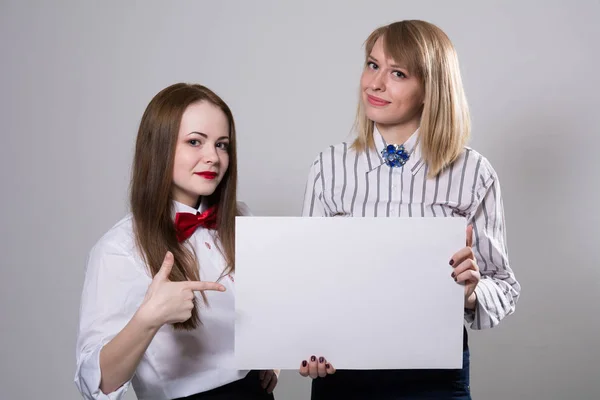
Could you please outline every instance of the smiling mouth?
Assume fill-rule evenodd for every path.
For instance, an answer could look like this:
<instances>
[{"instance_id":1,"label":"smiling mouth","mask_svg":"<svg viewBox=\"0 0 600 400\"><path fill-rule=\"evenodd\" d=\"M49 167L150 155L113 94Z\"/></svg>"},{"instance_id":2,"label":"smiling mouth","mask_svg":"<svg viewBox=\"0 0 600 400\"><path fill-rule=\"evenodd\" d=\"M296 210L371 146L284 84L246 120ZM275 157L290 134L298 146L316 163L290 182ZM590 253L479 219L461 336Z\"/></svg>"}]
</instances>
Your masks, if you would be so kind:
<instances>
[{"instance_id":1,"label":"smiling mouth","mask_svg":"<svg viewBox=\"0 0 600 400\"><path fill-rule=\"evenodd\" d=\"M371 95L367 94L367 99L370 104L376 106L384 106L389 104L392 102L387 101Z\"/></svg>"},{"instance_id":2,"label":"smiling mouth","mask_svg":"<svg viewBox=\"0 0 600 400\"><path fill-rule=\"evenodd\" d=\"M218 174L214 172L196 172L195 175L197 175L209 180L212 180L216 178Z\"/></svg>"}]
</instances>

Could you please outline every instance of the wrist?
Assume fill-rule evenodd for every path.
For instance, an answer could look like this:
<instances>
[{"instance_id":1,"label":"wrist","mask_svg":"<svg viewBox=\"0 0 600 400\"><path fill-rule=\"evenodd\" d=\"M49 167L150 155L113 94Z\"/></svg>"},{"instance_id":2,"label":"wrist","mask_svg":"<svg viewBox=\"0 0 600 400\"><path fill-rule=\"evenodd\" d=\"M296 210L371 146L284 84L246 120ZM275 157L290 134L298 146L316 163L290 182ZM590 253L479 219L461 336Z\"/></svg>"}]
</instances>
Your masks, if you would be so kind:
<instances>
[{"instance_id":1,"label":"wrist","mask_svg":"<svg viewBox=\"0 0 600 400\"><path fill-rule=\"evenodd\" d=\"M161 328L163 324L155 318L156 313L152 312L148 306L147 303L143 303L134 315L132 319L142 330L154 332Z\"/></svg>"},{"instance_id":2,"label":"wrist","mask_svg":"<svg viewBox=\"0 0 600 400\"><path fill-rule=\"evenodd\" d=\"M473 292L469 297L465 299L465 308L471 310L475 310L475 309L477 305L477 296L475 292Z\"/></svg>"}]
</instances>

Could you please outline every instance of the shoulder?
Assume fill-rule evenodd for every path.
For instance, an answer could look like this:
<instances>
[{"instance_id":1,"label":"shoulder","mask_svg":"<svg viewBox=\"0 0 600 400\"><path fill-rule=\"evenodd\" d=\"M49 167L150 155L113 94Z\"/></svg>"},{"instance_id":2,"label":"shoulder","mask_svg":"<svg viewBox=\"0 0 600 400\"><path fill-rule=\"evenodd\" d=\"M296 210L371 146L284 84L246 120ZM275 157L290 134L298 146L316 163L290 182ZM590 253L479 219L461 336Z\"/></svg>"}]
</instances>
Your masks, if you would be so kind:
<instances>
[{"instance_id":1,"label":"shoulder","mask_svg":"<svg viewBox=\"0 0 600 400\"><path fill-rule=\"evenodd\" d=\"M148 278L148 271L145 263L137 245L133 228L133 220L131 214L128 214L109 229L93 246L88 255L85 271L86 279L96 283L101 282L112 284L116 278L121 282L135 282L141 277ZM146 282L146 280L142 280L139 282Z\"/></svg>"},{"instance_id":2,"label":"shoulder","mask_svg":"<svg viewBox=\"0 0 600 400\"><path fill-rule=\"evenodd\" d=\"M127 256L132 256L136 249L132 215L128 214L114 225L95 243L90 252L90 257L100 258L106 255Z\"/></svg>"},{"instance_id":3,"label":"shoulder","mask_svg":"<svg viewBox=\"0 0 600 400\"><path fill-rule=\"evenodd\" d=\"M312 168L320 168L324 165L338 164L344 161L345 158L351 153L355 153L355 149L351 148L351 144L347 142L342 142L335 144L331 145L319 152L311 164Z\"/></svg>"},{"instance_id":4,"label":"shoulder","mask_svg":"<svg viewBox=\"0 0 600 400\"><path fill-rule=\"evenodd\" d=\"M146 266L139 254L134 235L132 216L129 214L112 226L94 245L89 252L84 271L84 281L80 308L82 316L87 319L86 325L94 324L94 320L98 316L112 317L125 315L139 306L152 279Z\"/></svg>"},{"instance_id":5,"label":"shoulder","mask_svg":"<svg viewBox=\"0 0 600 400\"><path fill-rule=\"evenodd\" d=\"M487 184L498 179L497 173L489 160L483 155L474 149L466 146L461 156L463 163L468 162L469 167L477 172L477 176L480 182L485 182L487 186Z\"/></svg>"},{"instance_id":6,"label":"shoulder","mask_svg":"<svg viewBox=\"0 0 600 400\"><path fill-rule=\"evenodd\" d=\"M237 203L238 215L241 216L252 216L252 213L250 209L246 203L241 201L238 201Z\"/></svg>"},{"instance_id":7,"label":"shoulder","mask_svg":"<svg viewBox=\"0 0 600 400\"><path fill-rule=\"evenodd\" d=\"M480 198L494 185L499 186L497 173L489 160L483 155L474 149L465 145L464 150L456 160L452 163L452 167L446 169L452 171L451 174L454 178L459 179L463 186L470 188L475 195Z\"/></svg>"}]
</instances>

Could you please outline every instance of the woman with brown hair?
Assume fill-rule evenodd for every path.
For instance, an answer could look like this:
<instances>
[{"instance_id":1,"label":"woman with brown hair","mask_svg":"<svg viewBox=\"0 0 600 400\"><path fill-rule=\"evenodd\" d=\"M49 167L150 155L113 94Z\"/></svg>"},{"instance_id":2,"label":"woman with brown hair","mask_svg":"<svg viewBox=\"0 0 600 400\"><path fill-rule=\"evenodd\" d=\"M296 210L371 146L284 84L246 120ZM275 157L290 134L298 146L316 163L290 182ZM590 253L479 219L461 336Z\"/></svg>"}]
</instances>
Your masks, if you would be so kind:
<instances>
[{"instance_id":1,"label":"woman with brown hair","mask_svg":"<svg viewBox=\"0 0 600 400\"><path fill-rule=\"evenodd\" d=\"M236 200L237 173L236 136L233 116L225 102L205 86L179 83L165 88L154 97L145 110L138 131L131 179L130 214L116 224L98 241L89 254L81 303L77 350L77 368L75 383L85 399L121 399L131 383L139 399L269 399L278 379L275 371L239 371L233 365L235 308L234 303L234 260L235 217L248 214L247 208Z\"/></svg>"},{"instance_id":2,"label":"woman with brown hair","mask_svg":"<svg viewBox=\"0 0 600 400\"><path fill-rule=\"evenodd\" d=\"M462 217L467 221L466 246L449 257L448 277L464 287L465 321L475 330L497 326L503 318L513 313L520 293L520 287L508 262L503 207L498 176L487 159L466 145L470 132L470 116L455 50L447 35L435 25L424 21L412 20L396 22L373 31L366 41L364 67L360 82L360 95L356 124L357 135L353 142L331 146L314 159L307 182L303 215L329 217ZM300 375L313 377L312 399L470 399L469 356L467 332L464 328L463 368L452 370L337 370L326 358L313 355L300 363ZM423 296L437 296L427 290L427 283L423 282ZM435 315L423 315L423 319L440 317Z\"/></svg>"}]
</instances>

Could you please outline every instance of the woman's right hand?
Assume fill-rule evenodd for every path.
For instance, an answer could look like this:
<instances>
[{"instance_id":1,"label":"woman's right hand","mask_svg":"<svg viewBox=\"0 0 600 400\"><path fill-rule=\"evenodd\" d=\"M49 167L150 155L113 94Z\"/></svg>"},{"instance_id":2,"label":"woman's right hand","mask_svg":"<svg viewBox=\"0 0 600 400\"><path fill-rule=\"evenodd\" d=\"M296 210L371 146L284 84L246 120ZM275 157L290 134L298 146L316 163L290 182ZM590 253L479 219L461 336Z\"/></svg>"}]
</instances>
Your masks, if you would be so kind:
<instances>
[{"instance_id":1,"label":"woman's right hand","mask_svg":"<svg viewBox=\"0 0 600 400\"><path fill-rule=\"evenodd\" d=\"M331 374L335 374L336 370L324 357L319 357L318 361L316 356L310 356L310 361L304 360L302 362L299 371L300 375L305 377L309 376L314 379L318 377L324 377Z\"/></svg>"},{"instance_id":2,"label":"woman's right hand","mask_svg":"<svg viewBox=\"0 0 600 400\"><path fill-rule=\"evenodd\" d=\"M146 293L145 297L139 310L140 317L151 327L157 329L163 325L186 321L190 318L193 307L194 292L208 290L225 291L225 287L220 284L212 282L196 281L189 281L173 282L168 279L174 263L174 258L172 252L167 252L160 269L153 279Z\"/></svg>"}]
</instances>

